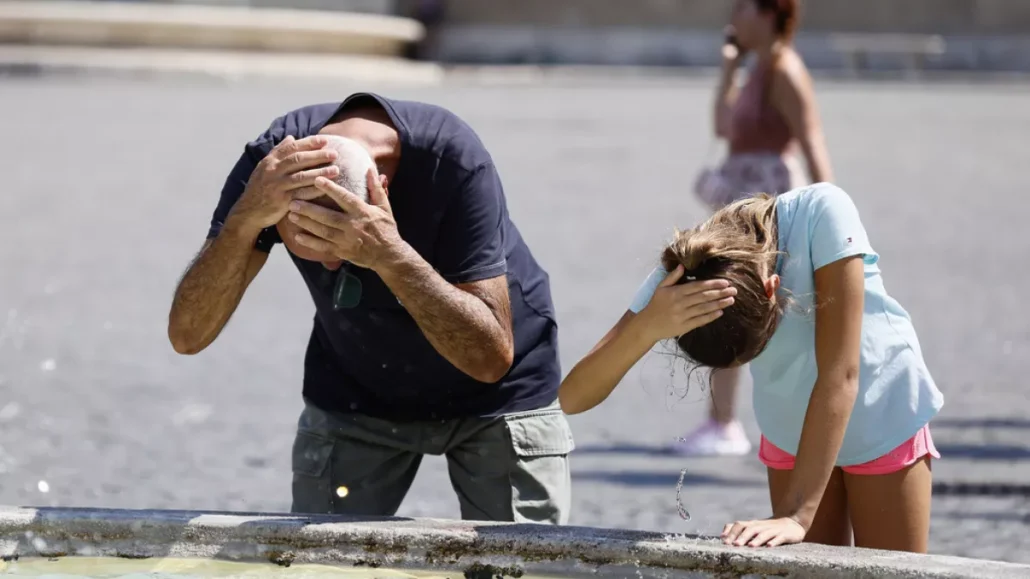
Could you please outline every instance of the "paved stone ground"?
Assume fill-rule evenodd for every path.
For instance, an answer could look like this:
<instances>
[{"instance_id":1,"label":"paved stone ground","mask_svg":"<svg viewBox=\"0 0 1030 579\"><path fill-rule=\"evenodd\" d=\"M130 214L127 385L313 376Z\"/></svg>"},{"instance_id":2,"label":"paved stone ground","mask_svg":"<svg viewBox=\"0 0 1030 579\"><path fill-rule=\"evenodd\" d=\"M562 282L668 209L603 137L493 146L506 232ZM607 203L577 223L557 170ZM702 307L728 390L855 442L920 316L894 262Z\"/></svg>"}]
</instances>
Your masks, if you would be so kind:
<instances>
[{"instance_id":1,"label":"paved stone ground","mask_svg":"<svg viewBox=\"0 0 1030 579\"><path fill-rule=\"evenodd\" d=\"M139 81L69 77L57 79L0 79L3 121L0 272L0 504L260 510L286 510L289 505L289 450L300 399L301 360L313 310L301 281L280 248L250 291L235 318L214 346L195 358L175 356L165 338L166 311L178 276L201 243L223 179L244 144L287 108L344 96L357 86L155 79ZM1030 134L1027 85L855 84L823 81L818 90L840 184L854 194L881 257L887 284L914 316L929 363L948 399L934 436L947 459L935 466L941 492L935 497L932 542L934 552L1030 562L1027 419L1023 387L1030 353L1027 258L1026 135ZM451 107L477 127L501 167L514 217L551 276L562 328L563 364L567 370L619 316L673 226L693 224L703 213L687 191L705 153L710 80L684 79L495 85L465 79L434 88L381 88L394 96L428 100ZM706 393L666 356L646 358L604 406L572 421L580 445L574 459L576 524L711 533L733 518L768 514L763 469L755 458L689 461L661 454L662 447L699 422ZM400 514L415 516L457 516L442 460L428 460ZM691 469L685 496L694 519L681 522L674 509L674 483L681 466ZM752 437L756 433L747 401L742 405Z\"/></svg>"}]
</instances>

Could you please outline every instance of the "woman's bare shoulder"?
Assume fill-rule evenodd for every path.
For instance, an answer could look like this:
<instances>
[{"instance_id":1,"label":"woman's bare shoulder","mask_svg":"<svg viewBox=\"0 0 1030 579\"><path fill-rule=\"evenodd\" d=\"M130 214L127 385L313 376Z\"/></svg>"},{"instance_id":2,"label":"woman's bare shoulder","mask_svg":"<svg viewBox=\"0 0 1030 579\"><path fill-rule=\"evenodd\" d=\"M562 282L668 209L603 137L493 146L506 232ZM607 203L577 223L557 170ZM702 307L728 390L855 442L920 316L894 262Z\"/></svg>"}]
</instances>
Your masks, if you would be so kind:
<instances>
[{"instance_id":1,"label":"woman's bare shoulder","mask_svg":"<svg viewBox=\"0 0 1030 579\"><path fill-rule=\"evenodd\" d=\"M773 72L774 82L787 84L793 87L797 90L811 88L812 80L809 71L800 54L792 48L785 48L775 62Z\"/></svg>"}]
</instances>

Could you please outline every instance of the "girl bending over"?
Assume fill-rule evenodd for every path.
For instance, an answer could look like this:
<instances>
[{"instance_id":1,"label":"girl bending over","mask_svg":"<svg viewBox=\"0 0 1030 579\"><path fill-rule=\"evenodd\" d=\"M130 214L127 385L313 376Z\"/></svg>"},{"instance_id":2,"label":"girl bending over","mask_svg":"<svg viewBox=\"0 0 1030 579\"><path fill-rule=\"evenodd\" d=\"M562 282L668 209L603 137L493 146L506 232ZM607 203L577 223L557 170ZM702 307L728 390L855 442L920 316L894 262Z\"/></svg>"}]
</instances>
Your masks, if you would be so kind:
<instances>
[{"instance_id":1,"label":"girl bending over","mask_svg":"<svg viewBox=\"0 0 1030 579\"><path fill-rule=\"evenodd\" d=\"M943 406L943 397L926 367L909 314L886 292L873 249L851 198L838 187L822 183L774 197L761 195L732 203L692 230L679 233L661 256L662 265L643 284L627 313L563 381L559 394L562 406L570 414L586 411L605 400L627 371L660 339L673 335L687 358L716 372L749 363L754 385L754 410L762 435L758 457L767 467L773 517L727 524L721 536L726 544L756 546L809 542L882 549L926 552L928 539L931 495L931 457L939 458L927 425ZM689 308L694 315L687 324L681 318ZM735 293L716 284L727 280ZM684 306L686 292L694 301Z\"/></svg>"}]
</instances>

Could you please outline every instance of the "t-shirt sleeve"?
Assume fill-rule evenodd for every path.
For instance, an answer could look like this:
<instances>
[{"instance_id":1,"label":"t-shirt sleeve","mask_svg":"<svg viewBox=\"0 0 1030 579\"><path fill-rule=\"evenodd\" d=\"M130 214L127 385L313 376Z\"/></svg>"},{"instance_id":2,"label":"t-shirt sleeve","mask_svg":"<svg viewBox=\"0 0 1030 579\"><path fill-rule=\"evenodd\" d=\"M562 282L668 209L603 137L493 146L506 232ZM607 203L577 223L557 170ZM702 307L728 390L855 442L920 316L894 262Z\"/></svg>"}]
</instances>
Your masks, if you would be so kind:
<instances>
[{"instance_id":1,"label":"t-shirt sleeve","mask_svg":"<svg viewBox=\"0 0 1030 579\"><path fill-rule=\"evenodd\" d=\"M863 255L866 263L875 263L878 259L878 255L872 248L856 207L850 196L841 189L830 185L822 185L814 194L811 204L812 215L810 221L810 249L813 268L817 270L832 263L852 256Z\"/></svg>"},{"instance_id":2,"label":"t-shirt sleeve","mask_svg":"<svg viewBox=\"0 0 1030 579\"><path fill-rule=\"evenodd\" d=\"M466 178L449 204L442 221L436 249L436 268L448 282L457 284L474 282L505 275L507 271L503 224L505 213L502 187L498 173L491 162L479 167Z\"/></svg>"},{"instance_id":3,"label":"t-shirt sleeve","mask_svg":"<svg viewBox=\"0 0 1030 579\"><path fill-rule=\"evenodd\" d=\"M640 313L649 303L662 281L667 277L668 273L663 267L659 266L646 278L639 288L630 305L629 310L635 314Z\"/></svg>"},{"instance_id":4,"label":"t-shirt sleeve","mask_svg":"<svg viewBox=\"0 0 1030 579\"><path fill-rule=\"evenodd\" d=\"M232 208L241 196L255 167L263 158L265 154L264 150L269 147L259 140L248 144L224 183L219 201L212 216L207 236L208 239L213 239L219 234ZM256 249L266 252L270 252L273 246L281 241L278 231L272 226L262 231L255 244Z\"/></svg>"}]
</instances>

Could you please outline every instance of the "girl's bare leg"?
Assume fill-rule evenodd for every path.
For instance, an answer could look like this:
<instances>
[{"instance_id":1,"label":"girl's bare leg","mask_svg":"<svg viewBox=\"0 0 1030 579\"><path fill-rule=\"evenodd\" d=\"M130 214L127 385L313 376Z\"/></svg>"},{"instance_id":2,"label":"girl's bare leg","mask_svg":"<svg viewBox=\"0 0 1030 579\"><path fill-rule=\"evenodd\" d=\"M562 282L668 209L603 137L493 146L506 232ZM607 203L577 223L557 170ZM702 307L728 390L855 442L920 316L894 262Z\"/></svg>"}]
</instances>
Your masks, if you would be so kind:
<instances>
[{"instance_id":1,"label":"girl's bare leg","mask_svg":"<svg viewBox=\"0 0 1030 579\"><path fill-rule=\"evenodd\" d=\"M737 397L741 380L747 366L716 370L710 375L709 420L683 438L674 446L674 450L680 454L688 456L737 456L744 455L751 451L751 445L741 424L736 418Z\"/></svg>"},{"instance_id":2,"label":"girl's bare leg","mask_svg":"<svg viewBox=\"0 0 1030 579\"><path fill-rule=\"evenodd\" d=\"M932 485L930 457L926 456L918 462L895 473L884 475L843 475L854 530L856 546L866 548L926 553L928 548Z\"/></svg>"},{"instance_id":3,"label":"girl's bare leg","mask_svg":"<svg viewBox=\"0 0 1030 579\"><path fill-rule=\"evenodd\" d=\"M852 546L852 537L848 498L841 469L836 467L833 471L812 525L805 538L805 542L837 546ZM788 487L789 479L792 471L768 469L770 496L773 507L780 502Z\"/></svg>"},{"instance_id":4,"label":"girl's bare leg","mask_svg":"<svg viewBox=\"0 0 1030 579\"><path fill-rule=\"evenodd\" d=\"M740 368L714 371L710 378L709 420L685 437L674 447L676 452L689 456L738 456L747 454L752 448L743 427L736 417L736 401L739 383L744 371Z\"/></svg>"},{"instance_id":5,"label":"girl's bare leg","mask_svg":"<svg viewBox=\"0 0 1030 579\"><path fill-rule=\"evenodd\" d=\"M722 425L727 425L735 420L736 412L737 395L745 366L715 371L711 376L711 393L710 418Z\"/></svg>"}]
</instances>

